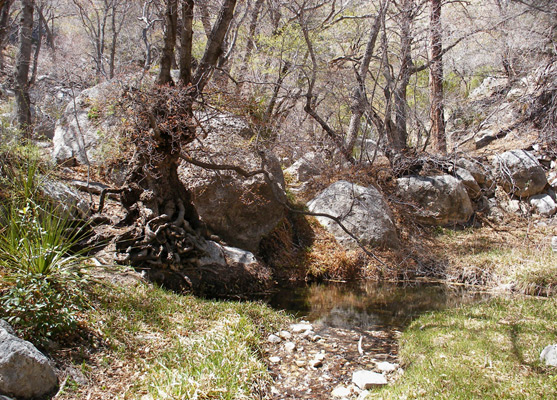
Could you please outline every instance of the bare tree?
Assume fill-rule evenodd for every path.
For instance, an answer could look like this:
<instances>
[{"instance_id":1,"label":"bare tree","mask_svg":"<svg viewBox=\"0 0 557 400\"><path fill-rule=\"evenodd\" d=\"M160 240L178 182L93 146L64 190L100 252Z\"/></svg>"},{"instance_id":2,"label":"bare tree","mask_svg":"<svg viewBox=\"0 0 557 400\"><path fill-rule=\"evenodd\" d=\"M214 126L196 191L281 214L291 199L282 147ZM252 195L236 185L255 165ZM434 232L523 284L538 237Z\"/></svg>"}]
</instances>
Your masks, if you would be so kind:
<instances>
[{"instance_id":1,"label":"bare tree","mask_svg":"<svg viewBox=\"0 0 557 400\"><path fill-rule=\"evenodd\" d=\"M34 0L21 0L18 53L16 58L15 73L15 78L16 110L19 129L23 132L25 138L29 138L31 134L31 108L29 92L29 76L32 47L32 37L34 4Z\"/></svg>"},{"instance_id":2,"label":"bare tree","mask_svg":"<svg viewBox=\"0 0 557 400\"><path fill-rule=\"evenodd\" d=\"M430 44L431 60L434 60L430 68L430 106L431 134L434 140L435 148L438 152L447 153L446 133L445 132L443 83L443 62L442 58L443 54L441 17L441 0L430 0Z\"/></svg>"},{"instance_id":3,"label":"bare tree","mask_svg":"<svg viewBox=\"0 0 557 400\"><path fill-rule=\"evenodd\" d=\"M178 0L166 0L165 17L164 45L160 62L160 69L158 79L158 84L162 85L165 84L172 84L171 70L174 59L174 52L176 43L178 14Z\"/></svg>"},{"instance_id":4,"label":"bare tree","mask_svg":"<svg viewBox=\"0 0 557 400\"><path fill-rule=\"evenodd\" d=\"M4 66L3 52L5 47L6 40L9 32L10 23L10 9L15 0L0 0L0 70L2 70Z\"/></svg>"}]
</instances>

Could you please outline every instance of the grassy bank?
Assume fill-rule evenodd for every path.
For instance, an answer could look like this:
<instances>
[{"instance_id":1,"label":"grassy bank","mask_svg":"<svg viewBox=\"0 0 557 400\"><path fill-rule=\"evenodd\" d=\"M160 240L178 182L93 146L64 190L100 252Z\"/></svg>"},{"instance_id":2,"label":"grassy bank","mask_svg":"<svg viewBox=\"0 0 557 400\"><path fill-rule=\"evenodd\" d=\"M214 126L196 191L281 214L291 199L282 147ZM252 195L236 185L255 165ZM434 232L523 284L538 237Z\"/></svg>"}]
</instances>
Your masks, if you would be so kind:
<instances>
[{"instance_id":1,"label":"grassy bank","mask_svg":"<svg viewBox=\"0 0 557 400\"><path fill-rule=\"evenodd\" d=\"M539 360L539 354L546 345L557 342L557 298L497 298L485 303L425 315L414 321L403 334L400 345L400 355L405 371L404 376L391 386L372 394L369 398L396 399L540 399L557 398L557 369L544 366Z\"/></svg>"},{"instance_id":2,"label":"grassy bank","mask_svg":"<svg viewBox=\"0 0 557 400\"><path fill-rule=\"evenodd\" d=\"M259 354L259 344L266 333L288 322L286 317L259 303L212 301L174 294L141 282L123 284L119 281L117 286L98 284L93 287L91 304L93 309L84 316L83 324L91 329L82 331L82 341L66 347L55 355L66 364L67 379L58 399L88 398L158 399L179 398L244 399L258 398L260 391L266 388L270 378Z\"/></svg>"}]
</instances>

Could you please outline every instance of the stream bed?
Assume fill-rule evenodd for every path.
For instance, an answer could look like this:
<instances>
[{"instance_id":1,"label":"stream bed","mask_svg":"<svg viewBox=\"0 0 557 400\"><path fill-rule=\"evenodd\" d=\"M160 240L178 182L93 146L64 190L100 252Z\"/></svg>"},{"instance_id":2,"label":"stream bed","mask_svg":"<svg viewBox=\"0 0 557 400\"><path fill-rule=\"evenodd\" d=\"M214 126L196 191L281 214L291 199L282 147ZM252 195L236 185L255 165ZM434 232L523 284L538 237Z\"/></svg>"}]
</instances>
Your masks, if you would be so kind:
<instances>
[{"instance_id":1,"label":"stream bed","mask_svg":"<svg viewBox=\"0 0 557 400\"><path fill-rule=\"evenodd\" d=\"M271 391L273 399L318 399L337 398L336 393L345 393L341 398L356 399L365 397L365 391L351 382L354 372L362 370L371 371L384 375L388 384L396 384L396 380L404 373L398 357L398 341L401 333L413 319L423 313L477 302L489 298L487 294L470 291L464 288L441 285L422 284L401 286L393 284L361 283L354 284L338 283L326 283L294 288L284 288L275 293L268 303L273 307L285 311L301 319L301 325L305 324L311 328L304 332L297 332L295 324L282 331L270 336L264 352L274 382Z\"/></svg>"}]
</instances>

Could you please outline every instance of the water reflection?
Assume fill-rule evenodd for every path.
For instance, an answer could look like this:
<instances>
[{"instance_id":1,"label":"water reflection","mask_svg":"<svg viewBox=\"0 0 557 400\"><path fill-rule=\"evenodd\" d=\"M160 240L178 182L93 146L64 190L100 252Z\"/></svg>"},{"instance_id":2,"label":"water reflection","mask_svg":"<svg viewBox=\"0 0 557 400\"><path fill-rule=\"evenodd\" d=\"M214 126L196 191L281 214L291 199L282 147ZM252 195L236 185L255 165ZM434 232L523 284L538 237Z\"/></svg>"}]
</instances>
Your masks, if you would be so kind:
<instances>
[{"instance_id":1,"label":"water reflection","mask_svg":"<svg viewBox=\"0 0 557 400\"><path fill-rule=\"evenodd\" d=\"M299 317L303 317L317 324L339 328L352 329L367 329L391 327L401 329L408 325L411 320L420 314L429 311L455 307L485 299L487 295L471 291L464 288L458 288L441 285L426 285L400 286L392 284L368 283L359 284L313 284L306 287L282 289L274 295L270 302L273 307L285 310Z\"/></svg>"}]
</instances>

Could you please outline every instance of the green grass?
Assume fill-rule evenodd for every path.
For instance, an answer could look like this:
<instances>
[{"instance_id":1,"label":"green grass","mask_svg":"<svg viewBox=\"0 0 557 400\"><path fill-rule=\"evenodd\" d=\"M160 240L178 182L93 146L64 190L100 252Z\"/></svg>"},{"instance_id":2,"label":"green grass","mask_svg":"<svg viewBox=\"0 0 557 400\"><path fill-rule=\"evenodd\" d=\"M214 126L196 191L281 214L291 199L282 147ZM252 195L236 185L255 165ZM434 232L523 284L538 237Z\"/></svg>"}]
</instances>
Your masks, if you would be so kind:
<instances>
[{"instance_id":1,"label":"green grass","mask_svg":"<svg viewBox=\"0 0 557 400\"><path fill-rule=\"evenodd\" d=\"M79 398L90 390L99 398L114 396L126 399L194 399L257 399L270 380L267 369L260 354L260 343L268 332L274 331L289 320L284 314L277 312L262 304L253 302L236 302L203 300L189 295L179 295L143 283L115 287L97 284L92 291L94 310L87 317L86 326L99 328L94 331L102 339L101 352L81 365L94 389L68 385L61 399ZM97 374L105 368L119 371L123 375L111 381ZM129 383L124 387L120 386L122 381ZM82 363L78 358L73 363Z\"/></svg>"},{"instance_id":2,"label":"green grass","mask_svg":"<svg viewBox=\"0 0 557 400\"><path fill-rule=\"evenodd\" d=\"M557 368L549 368L539 362L539 354L546 345L557 342L557 298L497 298L485 303L425 315L414 321L402 337L400 345L400 354L405 371L403 377L392 385L373 394L367 398L397 399L544 399L557 398Z\"/></svg>"}]
</instances>

